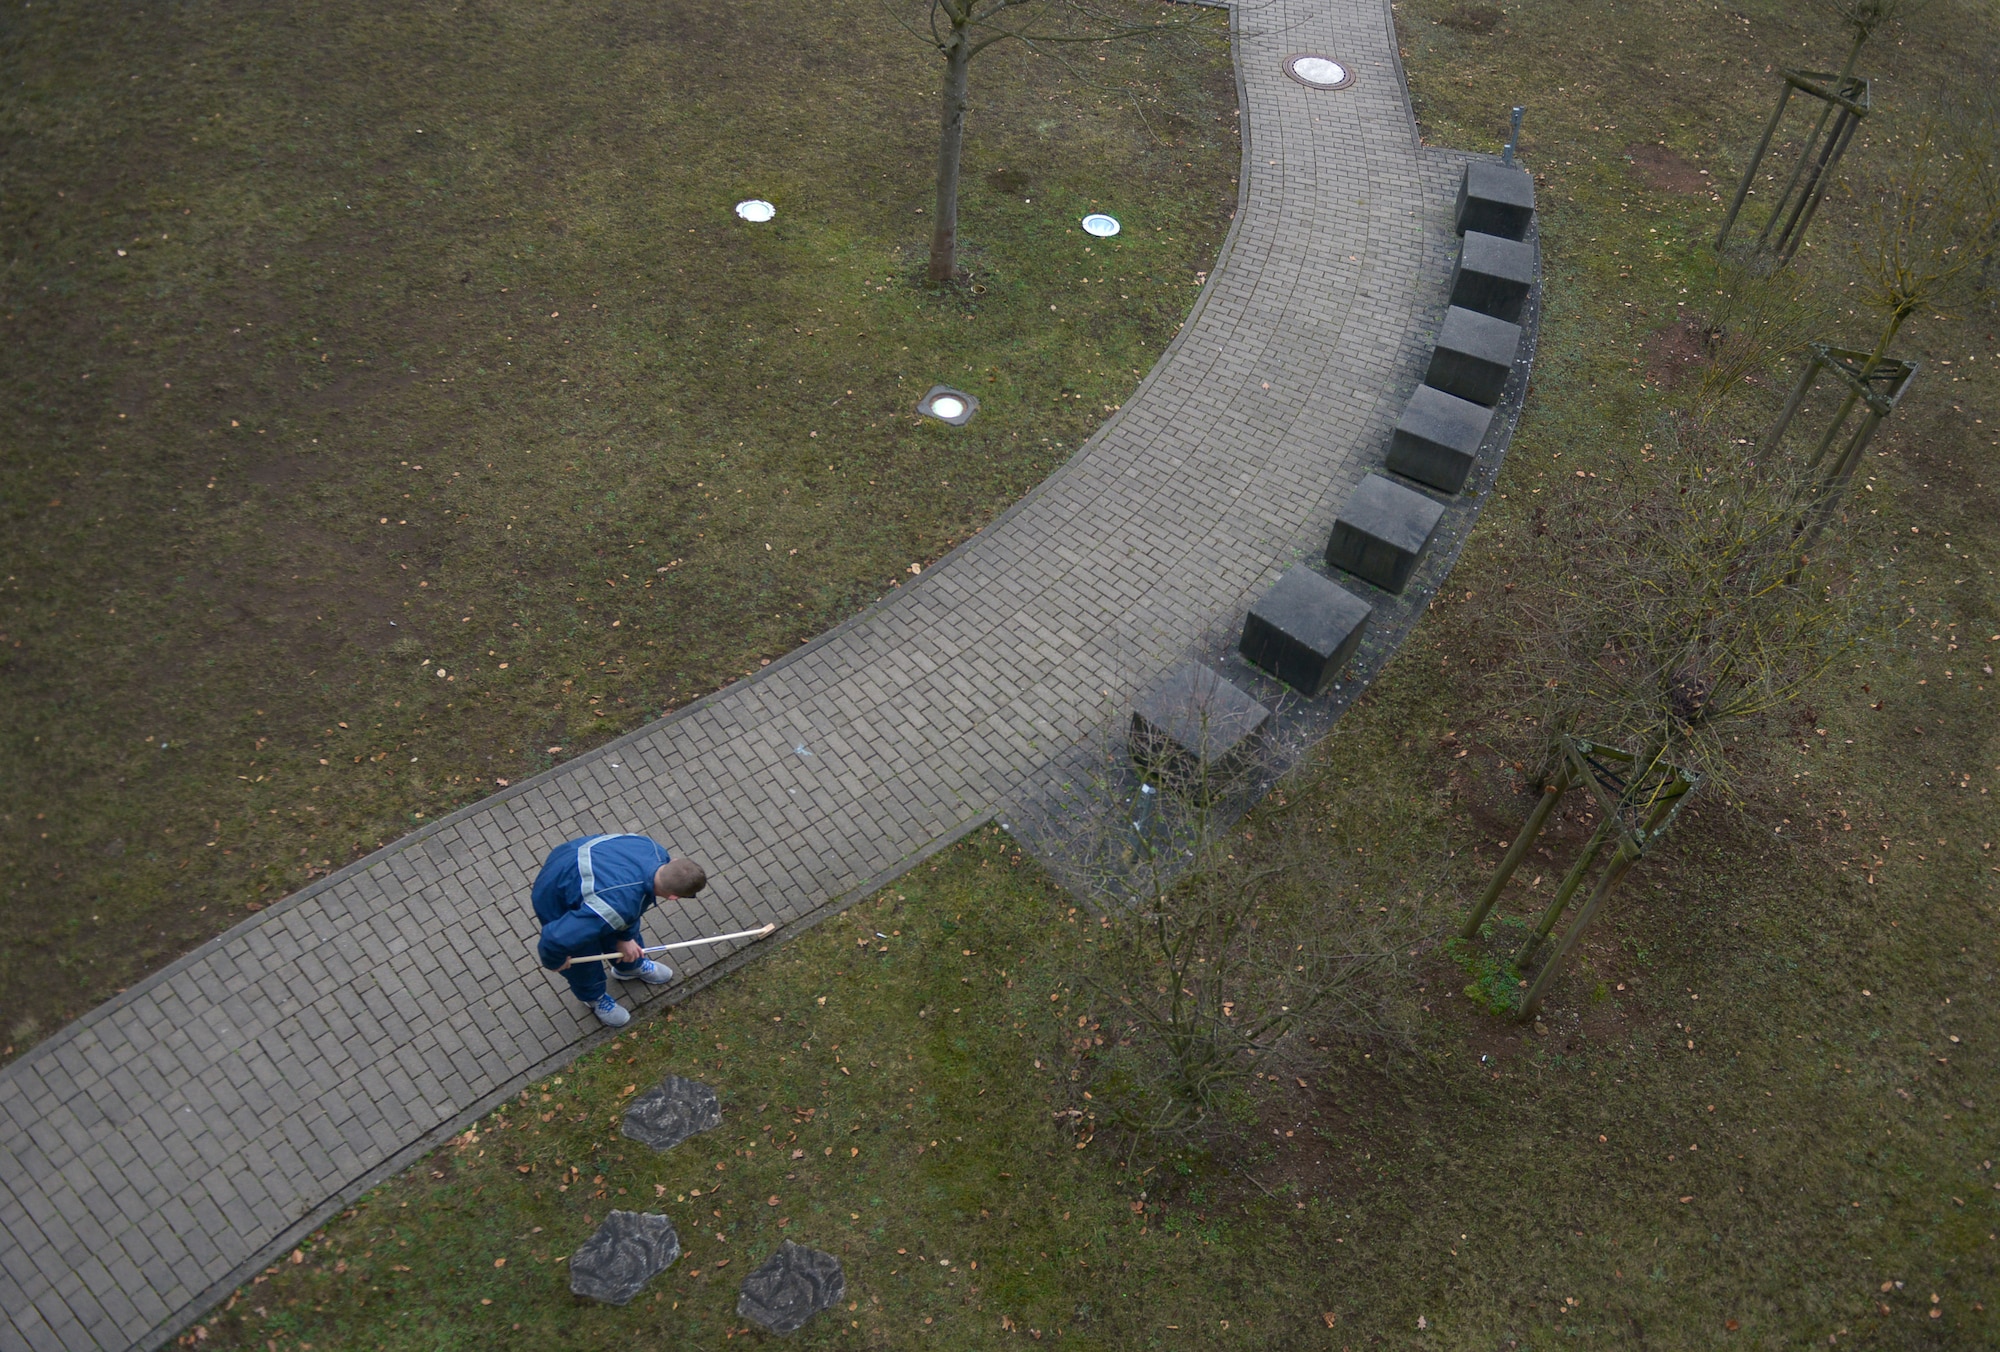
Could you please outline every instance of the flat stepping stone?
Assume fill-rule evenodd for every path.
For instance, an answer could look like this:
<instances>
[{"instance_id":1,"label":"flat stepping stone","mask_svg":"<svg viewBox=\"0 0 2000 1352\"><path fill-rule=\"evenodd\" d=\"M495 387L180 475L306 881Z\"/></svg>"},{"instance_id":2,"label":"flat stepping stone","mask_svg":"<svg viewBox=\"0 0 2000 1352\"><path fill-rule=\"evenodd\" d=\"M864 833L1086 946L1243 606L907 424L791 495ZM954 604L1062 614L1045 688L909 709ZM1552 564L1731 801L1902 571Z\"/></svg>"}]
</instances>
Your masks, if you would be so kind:
<instances>
[{"instance_id":1,"label":"flat stepping stone","mask_svg":"<svg viewBox=\"0 0 2000 1352\"><path fill-rule=\"evenodd\" d=\"M680 1255L681 1248L673 1222L664 1215L613 1210L569 1260L571 1293L608 1304L626 1305L653 1277L666 1270Z\"/></svg>"},{"instance_id":2,"label":"flat stepping stone","mask_svg":"<svg viewBox=\"0 0 2000 1352\"><path fill-rule=\"evenodd\" d=\"M670 1150L693 1135L713 1129L721 1124L722 1117L718 1096L709 1086L671 1074L659 1084L633 1100L624 1113L621 1130L623 1135L659 1151Z\"/></svg>"},{"instance_id":3,"label":"flat stepping stone","mask_svg":"<svg viewBox=\"0 0 2000 1352\"><path fill-rule=\"evenodd\" d=\"M739 1289L737 1313L773 1334L788 1335L796 1331L817 1314L836 1305L845 1295L844 1274L839 1260L831 1254L786 1240L764 1264L745 1277Z\"/></svg>"},{"instance_id":4,"label":"flat stepping stone","mask_svg":"<svg viewBox=\"0 0 2000 1352\"><path fill-rule=\"evenodd\" d=\"M1401 592L1443 514L1443 506L1430 498L1381 475L1366 475L1338 516L1327 545L1326 561L1395 594Z\"/></svg>"},{"instance_id":5,"label":"flat stepping stone","mask_svg":"<svg viewBox=\"0 0 2000 1352\"><path fill-rule=\"evenodd\" d=\"M1270 711L1251 696L1201 664L1187 663L1173 670L1134 710L1131 727L1133 755L1141 762L1173 766L1174 762L1200 764L1221 761L1243 746L1269 721Z\"/></svg>"},{"instance_id":6,"label":"flat stepping stone","mask_svg":"<svg viewBox=\"0 0 2000 1352\"><path fill-rule=\"evenodd\" d=\"M1467 163L1462 175L1455 206L1455 228L1460 234L1475 231L1513 240L1525 239L1536 211L1533 178L1525 169L1488 162Z\"/></svg>"},{"instance_id":7,"label":"flat stepping stone","mask_svg":"<svg viewBox=\"0 0 2000 1352\"><path fill-rule=\"evenodd\" d=\"M1498 404L1519 347L1522 331L1519 325L1456 306L1448 309L1423 383L1470 402L1490 406Z\"/></svg>"},{"instance_id":8,"label":"flat stepping stone","mask_svg":"<svg viewBox=\"0 0 2000 1352\"><path fill-rule=\"evenodd\" d=\"M1373 611L1371 606L1303 564L1288 570L1253 607L1246 618L1239 649L1245 658L1310 698L1323 694L1348 661Z\"/></svg>"},{"instance_id":9,"label":"flat stepping stone","mask_svg":"<svg viewBox=\"0 0 2000 1352\"><path fill-rule=\"evenodd\" d=\"M1517 323L1535 280L1535 250L1531 244L1476 231L1467 231L1463 238L1459 258L1451 281L1450 304Z\"/></svg>"},{"instance_id":10,"label":"flat stepping stone","mask_svg":"<svg viewBox=\"0 0 2000 1352\"><path fill-rule=\"evenodd\" d=\"M1394 430L1386 460L1386 469L1452 495L1460 492L1475 463L1490 426L1494 410L1427 385L1419 385L1414 392Z\"/></svg>"}]
</instances>

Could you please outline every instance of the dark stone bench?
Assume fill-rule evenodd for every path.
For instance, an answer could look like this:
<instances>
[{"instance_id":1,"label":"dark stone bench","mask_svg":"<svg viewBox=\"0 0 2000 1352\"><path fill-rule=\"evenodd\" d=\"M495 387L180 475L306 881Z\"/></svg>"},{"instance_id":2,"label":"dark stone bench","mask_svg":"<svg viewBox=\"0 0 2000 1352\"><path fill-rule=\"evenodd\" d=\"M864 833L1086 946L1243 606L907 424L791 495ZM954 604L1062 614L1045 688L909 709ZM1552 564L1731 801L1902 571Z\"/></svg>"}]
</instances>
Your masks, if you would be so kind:
<instances>
[{"instance_id":1,"label":"dark stone bench","mask_svg":"<svg viewBox=\"0 0 2000 1352\"><path fill-rule=\"evenodd\" d=\"M1329 579L1302 565L1290 569L1251 609L1246 619L1239 648L1245 658L1307 696L1321 695L1345 665L1359 641L1373 608Z\"/></svg>"},{"instance_id":2,"label":"dark stone bench","mask_svg":"<svg viewBox=\"0 0 2000 1352\"><path fill-rule=\"evenodd\" d=\"M1486 162L1472 162L1465 167L1456 199L1455 228L1460 234L1475 231L1513 240L1525 239L1536 211L1533 178L1525 169Z\"/></svg>"},{"instance_id":3,"label":"dark stone bench","mask_svg":"<svg viewBox=\"0 0 2000 1352\"><path fill-rule=\"evenodd\" d=\"M1395 428L1386 460L1388 470L1447 493L1459 493L1475 463L1493 415L1491 409L1423 384L1415 390Z\"/></svg>"},{"instance_id":4,"label":"dark stone bench","mask_svg":"<svg viewBox=\"0 0 2000 1352\"><path fill-rule=\"evenodd\" d=\"M1517 323L1535 279L1535 251L1531 244L1470 230L1463 237L1459 258L1451 283L1450 304Z\"/></svg>"},{"instance_id":5,"label":"dark stone bench","mask_svg":"<svg viewBox=\"0 0 2000 1352\"><path fill-rule=\"evenodd\" d=\"M1522 337L1519 325L1453 305L1447 312L1423 383L1460 398L1488 406L1498 404Z\"/></svg>"},{"instance_id":6,"label":"dark stone bench","mask_svg":"<svg viewBox=\"0 0 2000 1352\"><path fill-rule=\"evenodd\" d=\"M1246 693L1204 666L1189 662L1173 670L1133 711L1130 745L1135 759L1143 766L1170 773L1187 771L1193 765L1223 761L1242 748L1261 730L1270 717L1270 711Z\"/></svg>"},{"instance_id":7,"label":"dark stone bench","mask_svg":"<svg viewBox=\"0 0 2000 1352\"><path fill-rule=\"evenodd\" d=\"M1401 592L1444 511L1443 506L1425 495L1377 474L1364 477L1335 522L1326 550L1326 561L1392 593Z\"/></svg>"}]
</instances>

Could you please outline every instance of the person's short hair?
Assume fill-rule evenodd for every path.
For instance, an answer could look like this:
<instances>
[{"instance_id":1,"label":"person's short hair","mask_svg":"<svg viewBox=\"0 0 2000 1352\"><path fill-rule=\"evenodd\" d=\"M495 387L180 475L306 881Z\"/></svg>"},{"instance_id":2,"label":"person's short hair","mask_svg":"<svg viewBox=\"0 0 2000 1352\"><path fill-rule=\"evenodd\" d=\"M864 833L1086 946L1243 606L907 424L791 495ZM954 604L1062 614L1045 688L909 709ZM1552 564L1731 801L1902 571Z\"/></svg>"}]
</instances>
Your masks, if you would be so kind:
<instances>
[{"instance_id":1,"label":"person's short hair","mask_svg":"<svg viewBox=\"0 0 2000 1352\"><path fill-rule=\"evenodd\" d=\"M691 897L699 893L707 884L707 875L700 865L688 859L674 859L661 866L655 877L656 891L661 895Z\"/></svg>"}]
</instances>

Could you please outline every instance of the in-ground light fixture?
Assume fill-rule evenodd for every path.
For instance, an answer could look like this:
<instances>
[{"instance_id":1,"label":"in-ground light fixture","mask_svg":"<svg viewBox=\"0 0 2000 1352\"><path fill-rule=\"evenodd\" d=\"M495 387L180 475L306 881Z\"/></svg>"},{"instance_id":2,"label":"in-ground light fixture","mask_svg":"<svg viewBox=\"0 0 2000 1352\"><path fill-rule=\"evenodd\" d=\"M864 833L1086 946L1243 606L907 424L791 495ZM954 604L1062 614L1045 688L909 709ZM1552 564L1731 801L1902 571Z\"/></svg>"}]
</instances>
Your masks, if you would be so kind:
<instances>
[{"instance_id":1,"label":"in-ground light fixture","mask_svg":"<svg viewBox=\"0 0 2000 1352\"><path fill-rule=\"evenodd\" d=\"M771 202L761 199L750 199L737 203L734 209L736 215L747 222L762 223L770 221L776 215L774 206Z\"/></svg>"},{"instance_id":2,"label":"in-ground light fixture","mask_svg":"<svg viewBox=\"0 0 2000 1352\"><path fill-rule=\"evenodd\" d=\"M964 426L978 410L978 401L971 395L947 386L935 385L917 403L918 413L953 426Z\"/></svg>"},{"instance_id":3,"label":"in-ground light fixture","mask_svg":"<svg viewBox=\"0 0 2000 1352\"><path fill-rule=\"evenodd\" d=\"M1353 73L1341 63L1327 56L1301 52L1287 57L1283 64L1284 73L1294 81L1308 88L1318 90L1342 90L1353 83Z\"/></svg>"},{"instance_id":4,"label":"in-ground light fixture","mask_svg":"<svg viewBox=\"0 0 2000 1352\"><path fill-rule=\"evenodd\" d=\"M1106 238L1117 235L1121 228L1119 221L1110 215L1101 213L1092 213L1082 218L1080 223L1085 232L1095 237Z\"/></svg>"}]
</instances>

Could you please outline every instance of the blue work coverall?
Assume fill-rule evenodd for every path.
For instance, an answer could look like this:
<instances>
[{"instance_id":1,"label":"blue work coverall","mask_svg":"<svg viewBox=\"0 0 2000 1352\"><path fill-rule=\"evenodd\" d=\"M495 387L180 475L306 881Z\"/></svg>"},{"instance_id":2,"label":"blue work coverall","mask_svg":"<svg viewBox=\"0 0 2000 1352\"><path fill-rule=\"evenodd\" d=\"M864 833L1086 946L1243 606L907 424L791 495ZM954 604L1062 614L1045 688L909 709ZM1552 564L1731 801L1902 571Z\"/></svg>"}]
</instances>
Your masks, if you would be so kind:
<instances>
[{"instance_id":1,"label":"blue work coverall","mask_svg":"<svg viewBox=\"0 0 2000 1352\"><path fill-rule=\"evenodd\" d=\"M612 952L620 940L628 939L645 946L638 920L655 899L653 881L657 869L672 858L667 849L645 836L621 834L593 836L567 842L551 852L532 886L531 899L542 929L537 951L543 967L554 971L576 955ZM563 973L577 998L591 1004L606 992L606 977L602 961L573 964ZM637 969L615 964L621 976L635 976Z\"/></svg>"}]
</instances>

